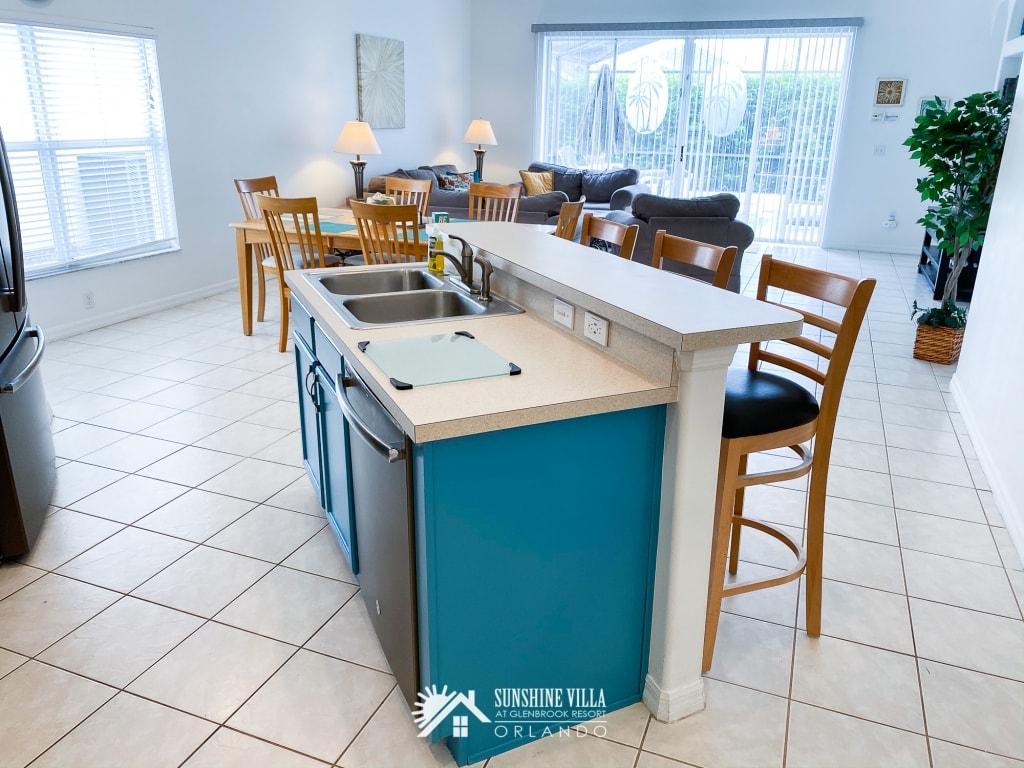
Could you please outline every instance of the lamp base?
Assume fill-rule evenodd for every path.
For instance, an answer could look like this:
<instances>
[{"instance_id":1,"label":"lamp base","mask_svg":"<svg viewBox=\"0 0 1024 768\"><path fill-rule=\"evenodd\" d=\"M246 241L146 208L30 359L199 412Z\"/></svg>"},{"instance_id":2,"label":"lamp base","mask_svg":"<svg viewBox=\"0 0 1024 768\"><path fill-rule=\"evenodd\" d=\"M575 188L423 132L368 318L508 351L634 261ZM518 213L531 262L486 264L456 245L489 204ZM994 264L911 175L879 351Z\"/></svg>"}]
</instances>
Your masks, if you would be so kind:
<instances>
[{"instance_id":1,"label":"lamp base","mask_svg":"<svg viewBox=\"0 0 1024 768\"><path fill-rule=\"evenodd\" d=\"M364 197L364 170L367 162L358 159L350 161L354 173L355 185L355 197L361 201Z\"/></svg>"},{"instance_id":2,"label":"lamp base","mask_svg":"<svg viewBox=\"0 0 1024 768\"><path fill-rule=\"evenodd\" d=\"M483 181L483 162L486 151L481 146L472 150L476 156L476 173L478 181Z\"/></svg>"}]
</instances>

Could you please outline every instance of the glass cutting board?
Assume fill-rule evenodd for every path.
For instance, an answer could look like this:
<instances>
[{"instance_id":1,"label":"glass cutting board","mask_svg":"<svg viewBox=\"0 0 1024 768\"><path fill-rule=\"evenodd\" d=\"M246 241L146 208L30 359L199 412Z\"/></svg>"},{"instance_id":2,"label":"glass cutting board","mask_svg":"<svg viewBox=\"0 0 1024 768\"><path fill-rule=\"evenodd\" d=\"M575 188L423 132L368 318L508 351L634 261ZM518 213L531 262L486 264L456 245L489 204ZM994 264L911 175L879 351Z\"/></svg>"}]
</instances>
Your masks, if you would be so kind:
<instances>
[{"instance_id":1,"label":"glass cutting board","mask_svg":"<svg viewBox=\"0 0 1024 768\"><path fill-rule=\"evenodd\" d=\"M461 331L413 338L359 343L359 347L391 380L392 385L399 389L406 389L411 387L481 378L518 374L520 369L478 341L469 332Z\"/></svg>"}]
</instances>

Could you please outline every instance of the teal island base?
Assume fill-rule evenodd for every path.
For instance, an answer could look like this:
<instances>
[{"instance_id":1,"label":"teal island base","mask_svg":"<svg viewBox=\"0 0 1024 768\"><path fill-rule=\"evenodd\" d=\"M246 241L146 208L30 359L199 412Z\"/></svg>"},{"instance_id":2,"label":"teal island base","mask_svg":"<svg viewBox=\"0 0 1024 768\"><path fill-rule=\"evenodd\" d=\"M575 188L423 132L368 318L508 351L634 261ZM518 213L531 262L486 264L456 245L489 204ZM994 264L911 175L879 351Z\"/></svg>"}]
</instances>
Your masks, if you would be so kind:
<instances>
[{"instance_id":1,"label":"teal island base","mask_svg":"<svg viewBox=\"0 0 1024 768\"><path fill-rule=\"evenodd\" d=\"M414 445L413 461L419 657L421 692L414 714L421 730L435 740L446 738L457 763L464 766L550 734L579 738L568 726L588 721L597 729L604 714L641 700L647 667L659 510L665 406L652 406Z\"/></svg>"}]
</instances>

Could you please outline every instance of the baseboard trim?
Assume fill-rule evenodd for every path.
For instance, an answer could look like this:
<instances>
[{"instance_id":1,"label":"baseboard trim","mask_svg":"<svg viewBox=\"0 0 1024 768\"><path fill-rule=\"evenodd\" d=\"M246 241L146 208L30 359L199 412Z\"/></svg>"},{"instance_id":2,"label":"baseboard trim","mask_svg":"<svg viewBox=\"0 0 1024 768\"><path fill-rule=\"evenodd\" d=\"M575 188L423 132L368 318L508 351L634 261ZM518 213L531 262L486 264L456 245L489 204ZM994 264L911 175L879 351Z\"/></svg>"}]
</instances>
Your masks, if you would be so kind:
<instances>
[{"instance_id":1,"label":"baseboard trim","mask_svg":"<svg viewBox=\"0 0 1024 768\"><path fill-rule=\"evenodd\" d=\"M237 279L205 286L194 290L185 292L95 315L68 323L45 326L44 331L48 340L57 340L105 327L117 323L212 296L232 289L237 291L238 283Z\"/></svg>"},{"instance_id":2,"label":"baseboard trim","mask_svg":"<svg viewBox=\"0 0 1024 768\"><path fill-rule=\"evenodd\" d=\"M691 684L669 691L662 689L649 673L646 677L643 699L646 706L659 721L669 723L701 711L705 708L704 679L701 677Z\"/></svg>"},{"instance_id":3,"label":"baseboard trim","mask_svg":"<svg viewBox=\"0 0 1024 768\"><path fill-rule=\"evenodd\" d=\"M993 460L992 452L981 436L982 434L970 400L963 391L956 375L951 379L951 389L984 473L1012 544L1019 558L1024 562L1024 511L1017 507L1007 489L1007 485Z\"/></svg>"}]
</instances>

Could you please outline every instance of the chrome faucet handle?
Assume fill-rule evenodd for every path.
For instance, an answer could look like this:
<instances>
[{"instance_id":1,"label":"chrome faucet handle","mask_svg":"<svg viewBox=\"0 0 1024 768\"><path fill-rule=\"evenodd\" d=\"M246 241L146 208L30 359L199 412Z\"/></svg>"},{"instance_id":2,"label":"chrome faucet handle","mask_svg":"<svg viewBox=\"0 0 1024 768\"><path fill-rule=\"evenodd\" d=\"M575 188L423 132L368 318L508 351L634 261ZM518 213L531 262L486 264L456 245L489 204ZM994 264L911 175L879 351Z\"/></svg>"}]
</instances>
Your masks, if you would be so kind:
<instances>
[{"instance_id":1,"label":"chrome faucet handle","mask_svg":"<svg viewBox=\"0 0 1024 768\"><path fill-rule=\"evenodd\" d=\"M486 302L491 300L490 287L490 282L493 271L493 267L485 257L478 253L474 258L474 262L480 264L481 268L481 285L479 293L479 297L480 301Z\"/></svg>"},{"instance_id":2,"label":"chrome faucet handle","mask_svg":"<svg viewBox=\"0 0 1024 768\"><path fill-rule=\"evenodd\" d=\"M461 243L461 265L466 276L467 285L472 284L472 277L474 253L473 248L465 239L456 235L449 235L449 239L453 239Z\"/></svg>"}]
</instances>

